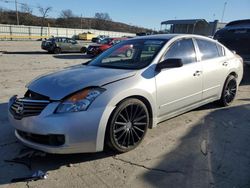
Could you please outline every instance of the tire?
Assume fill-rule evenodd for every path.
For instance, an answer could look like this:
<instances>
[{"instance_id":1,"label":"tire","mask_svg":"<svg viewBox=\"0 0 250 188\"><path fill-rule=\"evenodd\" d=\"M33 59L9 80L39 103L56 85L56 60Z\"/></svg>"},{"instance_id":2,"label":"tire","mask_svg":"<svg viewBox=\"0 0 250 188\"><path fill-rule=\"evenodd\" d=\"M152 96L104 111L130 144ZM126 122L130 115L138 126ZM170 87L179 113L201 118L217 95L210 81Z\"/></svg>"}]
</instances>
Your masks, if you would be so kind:
<instances>
[{"instance_id":1,"label":"tire","mask_svg":"<svg viewBox=\"0 0 250 188\"><path fill-rule=\"evenodd\" d=\"M219 101L220 105L226 107L224 106L228 106L232 103L236 96L238 87L237 85L237 81L235 77L236 76L230 75L228 76L223 88L220 100Z\"/></svg>"},{"instance_id":2,"label":"tire","mask_svg":"<svg viewBox=\"0 0 250 188\"><path fill-rule=\"evenodd\" d=\"M82 47L80 50L81 53L86 53L87 52L87 48L86 47Z\"/></svg>"},{"instance_id":3,"label":"tire","mask_svg":"<svg viewBox=\"0 0 250 188\"><path fill-rule=\"evenodd\" d=\"M137 99L131 98L125 100L118 105L112 114L107 128L106 135L106 142L110 148L120 153L127 152L137 147L141 143L145 136L147 132L150 122L148 109L144 103Z\"/></svg>"},{"instance_id":4,"label":"tire","mask_svg":"<svg viewBox=\"0 0 250 188\"><path fill-rule=\"evenodd\" d=\"M131 57L132 53L132 51L133 50L129 49L125 52L125 56L127 57Z\"/></svg>"},{"instance_id":5,"label":"tire","mask_svg":"<svg viewBox=\"0 0 250 188\"><path fill-rule=\"evenodd\" d=\"M54 54L60 54L61 53L61 49L58 47L57 47L53 50Z\"/></svg>"}]
</instances>

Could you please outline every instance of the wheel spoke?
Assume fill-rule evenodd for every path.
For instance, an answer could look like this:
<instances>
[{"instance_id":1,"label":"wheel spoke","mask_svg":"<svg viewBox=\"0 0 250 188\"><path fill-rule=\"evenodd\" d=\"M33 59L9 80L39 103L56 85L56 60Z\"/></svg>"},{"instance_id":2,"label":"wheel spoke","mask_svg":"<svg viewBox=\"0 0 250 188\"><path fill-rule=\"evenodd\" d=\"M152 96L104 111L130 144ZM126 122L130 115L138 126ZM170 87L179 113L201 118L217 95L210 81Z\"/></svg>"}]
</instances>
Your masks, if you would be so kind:
<instances>
[{"instance_id":1,"label":"wheel spoke","mask_svg":"<svg viewBox=\"0 0 250 188\"><path fill-rule=\"evenodd\" d=\"M122 125L126 125L128 123L122 122L115 122L115 124Z\"/></svg>"},{"instance_id":2,"label":"wheel spoke","mask_svg":"<svg viewBox=\"0 0 250 188\"><path fill-rule=\"evenodd\" d=\"M133 127L132 130L135 134L138 140L140 140L140 138L137 133L134 129Z\"/></svg>"},{"instance_id":3,"label":"wheel spoke","mask_svg":"<svg viewBox=\"0 0 250 188\"><path fill-rule=\"evenodd\" d=\"M137 104L136 107L135 112L134 112L131 120L133 121L136 116L136 115L138 111L139 106Z\"/></svg>"},{"instance_id":4,"label":"wheel spoke","mask_svg":"<svg viewBox=\"0 0 250 188\"><path fill-rule=\"evenodd\" d=\"M126 139L128 134L127 130L126 133L122 143L122 146L126 145L125 144Z\"/></svg>"},{"instance_id":5,"label":"wheel spoke","mask_svg":"<svg viewBox=\"0 0 250 188\"><path fill-rule=\"evenodd\" d=\"M130 121L130 118L126 107L124 110L128 121L129 119Z\"/></svg>"},{"instance_id":6,"label":"wheel spoke","mask_svg":"<svg viewBox=\"0 0 250 188\"><path fill-rule=\"evenodd\" d=\"M128 131L128 137L127 148L129 146L130 142L130 131Z\"/></svg>"},{"instance_id":7,"label":"wheel spoke","mask_svg":"<svg viewBox=\"0 0 250 188\"><path fill-rule=\"evenodd\" d=\"M141 129L136 126L134 126L132 127L139 131L143 133L144 133L144 130Z\"/></svg>"},{"instance_id":8,"label":"wheel spoke","mask_svg":"<svg viewBox=\"0 0 250 188\"><path fill-rule=\"evenodd\" d=\"M144 122L135 122L132 124L137 125L146 125L148 123Z\"/></svg>"},{"instance_id":9,"label":"wheel spoke","mask_svg":"<svg viewBox=\"0 0 250 188\"><path fill-rule=\"evenodd\" d=\"M133 106L135 105L130 105L130 121L132 121L133 115Z\"/></svg>"},{"instance_id":10,"label":"wheel spoke","mask_svg":"<svg viewBox=\"0 0 250 188\"><path fill-rule=\"evenodd\" d=\"M140 116L143 111L144 111L142 107L138 114L136 114L136 116Z\"/></svg>"},{"instance_id":11,"label":"wheel spoke","mask_svg":"<svg viewBox=\"0 0 250 188\"><path fill-rule=\"evenodd\" d=\"M147 116L145 115L138 117L133 120L135 122L137 122L145 118Z\"/></svg>"},{"instance_id":12,"label":"wheel spoke","mask_svg":"<svg viewBox=\"0 0 250 188\"><path fill-rule=\"evenodd\" d=\"M114 130L114 133L117 133L121 131L126 129L126 126L123 126L119 128Z\"/></svg>"},{"instance_id":13,"label":"wheel spoke","mask_svg":"<svg viewBox=\"0 0 250 188\"><path fill-rule=\"evenodd\" d=\"M119 141L126 132L126 130L124 130L121 135L117 138L117 141Z\"/></svg>"},{"instance_id":14,"label":"wheel spoke","mask_svg":"<svg viewBox=\"0 0 250 188\"><path fill-rule=\"evenodd\" d=\"M128 122L126 118L120 113L119 116L122 117L123 120L127 123Z\"/></svg>"},{"instance_id":15,"label":"wheel spoke","mask_svg":"<svg viewBox=\"0 0 250 188\"><path fill-rule=\"evenodd\" d=\"M130 130L131 134L131 136L132 140L131 138L132 142L132 144L133 146L135 142L134 138L133 129Z\"/></svg>"}]
</instances>

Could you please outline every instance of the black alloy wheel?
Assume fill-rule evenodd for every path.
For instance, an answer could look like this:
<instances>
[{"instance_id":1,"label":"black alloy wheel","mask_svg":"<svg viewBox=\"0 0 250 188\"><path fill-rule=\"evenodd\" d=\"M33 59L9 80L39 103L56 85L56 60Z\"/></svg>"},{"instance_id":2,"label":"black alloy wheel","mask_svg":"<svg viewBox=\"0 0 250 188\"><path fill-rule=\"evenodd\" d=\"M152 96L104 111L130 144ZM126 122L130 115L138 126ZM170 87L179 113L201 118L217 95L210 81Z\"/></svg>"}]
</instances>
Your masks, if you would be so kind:
<instances>
[{"instance_id":1,"label":"black alloy wheel","mask_svg":"<svg viewBox=\"0 0 250 188\"><path fill-rule=\"evenodd\" d=\"M145 104L141 101L137 99L131 98L132 99L127 99L118 105L113 114L111 118L110 124L108 127L108 143L111 148L119 152L126 152L131 150L137 147L142 141L145 136L150 123L148 110Z\"/></svg>"},{"instance_id":2,"label":"black alloy wheel","mask_svg":"<svg viewBox=\"0 0 250 188\"><path fill-rule=\"evenodd\" d=\"M236 96L237 90L237 81L235 77L236 76L230 75L229 75L225 83L222 93L221 98L219 102L220 102L222 106L228 106L232 103Z\"/></svg>"}]
</instances>

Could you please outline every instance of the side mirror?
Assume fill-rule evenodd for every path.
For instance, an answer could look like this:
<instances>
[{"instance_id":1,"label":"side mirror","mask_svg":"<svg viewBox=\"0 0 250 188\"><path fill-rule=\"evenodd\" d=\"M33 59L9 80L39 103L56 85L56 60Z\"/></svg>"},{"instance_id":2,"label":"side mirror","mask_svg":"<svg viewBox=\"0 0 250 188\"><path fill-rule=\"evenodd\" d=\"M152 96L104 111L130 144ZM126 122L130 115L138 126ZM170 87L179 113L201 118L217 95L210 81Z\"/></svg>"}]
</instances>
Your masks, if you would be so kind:
<instances>
[{"instance_id":1,"label":"side mirror","mask_svg":"<svg viewBox=\"0 0 250 188\"><path fill-rule=\"evenodd\" d=\"M173 58L171 59L167 59L161 62L156 65L156 71L160 72L162 69L169 68L175 68L182 67L183 65L182 59Z\"/></svg>"}]
</instances>

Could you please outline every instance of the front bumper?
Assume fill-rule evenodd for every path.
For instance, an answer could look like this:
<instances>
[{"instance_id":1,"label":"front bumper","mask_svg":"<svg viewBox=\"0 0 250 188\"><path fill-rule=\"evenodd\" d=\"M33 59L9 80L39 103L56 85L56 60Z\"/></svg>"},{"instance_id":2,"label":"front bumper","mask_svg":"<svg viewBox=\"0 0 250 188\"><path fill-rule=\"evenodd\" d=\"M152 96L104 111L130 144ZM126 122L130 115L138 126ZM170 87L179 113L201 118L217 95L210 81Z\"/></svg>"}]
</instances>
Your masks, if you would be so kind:
<instances>
[{"instance_id":1,"label":"front bumper","mask_svg":"<svg viewBox=\"0 0 250 188\"><path fill-rule=\"evenodd\" d=\"M103 151L103 145L105 130L109 115L105 115L105 113L109 113L114 109L97 106L93 108L90 108L86 111L67 113L55 114L54 112L59 104L59 102L53 102L48 104L44 110L40 114L36 116L25 117L20 120L14 118L14 116L9 112L9 120L16 130L15 134L18 140L19 140L24 144L30 147L50 153L85 153ZM64 139L64 144L60 145L55 145L43 144L27 138L19 132L23 132L28 135L38 135L42 137L46 137L52 135L63 135ZM9 109L13 100L12 98L9 103Z\"/></svg>"},{"instance_id":2,"label":"front bumper","mask_svg":"<svg viewBox=\"0 0 250 188\"><path fill-rule=\"evenodd\" d=\"M47 46L43 45L42 44L41 49L48 51L53 51L53 46L51 46L45 45Z\"/></svg>"}]
</instances>

